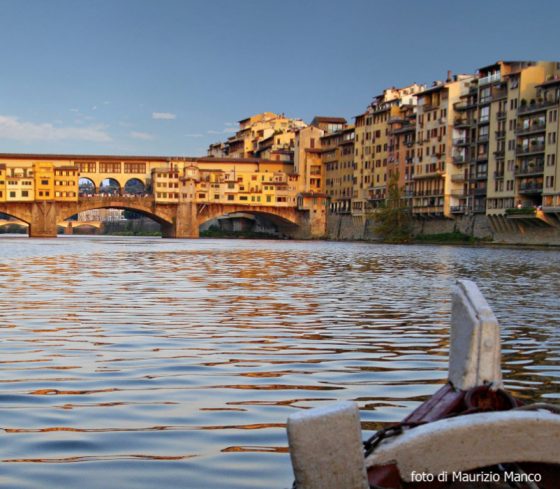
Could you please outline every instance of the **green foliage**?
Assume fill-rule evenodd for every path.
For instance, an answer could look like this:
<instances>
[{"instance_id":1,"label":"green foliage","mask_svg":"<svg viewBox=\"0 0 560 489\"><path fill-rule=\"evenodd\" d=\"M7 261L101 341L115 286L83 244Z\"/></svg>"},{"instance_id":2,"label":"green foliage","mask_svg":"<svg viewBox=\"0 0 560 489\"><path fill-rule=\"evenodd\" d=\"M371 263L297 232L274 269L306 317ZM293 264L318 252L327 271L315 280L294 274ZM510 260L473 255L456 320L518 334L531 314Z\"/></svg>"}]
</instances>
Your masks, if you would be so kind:
<instances>
[{"instance_id":1,"label":"green foliage","mask_svg":"<svg viewBox=\"0 0 560 489\"><path fill-rule=\"evenodd\" d=\"M387 198L384 204L374 212L372 216L375 222L374 231L381 236L384 242L389 243L409 243L412 239L412 218L410 210L402 196L402 192L398 185L399 177L398 172L390 177L387 189Z\"/></svg>"},{"instance_id":2,"label":"green foliage","mask_svg":"<svg viewBox=\"0 0 560 489\"><path fill-rule=\"evenodd\" d=\"M519 208L510 208L505 211L506 215L535 215L536 211L536 209L532 207L523 207Z\"/></svg>"}]
</instances>

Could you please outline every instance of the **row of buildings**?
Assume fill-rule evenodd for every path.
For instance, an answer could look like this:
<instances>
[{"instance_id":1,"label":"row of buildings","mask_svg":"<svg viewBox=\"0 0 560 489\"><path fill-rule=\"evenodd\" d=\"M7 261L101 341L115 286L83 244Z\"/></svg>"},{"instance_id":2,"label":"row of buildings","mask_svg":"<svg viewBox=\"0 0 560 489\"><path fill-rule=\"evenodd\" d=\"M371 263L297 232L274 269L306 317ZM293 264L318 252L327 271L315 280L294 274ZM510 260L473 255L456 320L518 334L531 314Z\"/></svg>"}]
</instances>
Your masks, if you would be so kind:
<instances>
[{"instance_id":1,"label":"row of buildings","mask_svg":"<svg viewBox=\"0 0 560 489\"><path fill-rule=\"evenodd\" d=\"M293 163L293 172L298 178L300 190L327 195L331 212L363 218L386 201L389 180L398 176L402 196L417 217L453 217L468 214L503 215L541 209L545 212L560 212L560 173L557 163L559 156L558 146L560 87L560 62L500 61L478 69L475 74L447 75L445 80L433 82L430 86L414 84L401 88L392 87L385 90L350 124L344 119L336 117L316 117L309 125L271 113L260 114L240 121L240 130L225 142L209 146L209 156L262 157Z\"/></svg>"},{"instance_id":2,"label":"row of buildings","mask_svg":"<svg viewBox=\"0 0 560 489\"><path fill-rule=\"evenodd\" d=\"M174 204L193 200L203 205L207 203L283 207L306 206L306 189L298 175L294 173L293 161L235 157L179 157L151 156L146 157L132 156L56 155L0 154L0 202L62 201L77 201L80 197L87 198L96 196L121 195L135 196L153 195L157 204ZM322 183L311 179L317 191ZM319 166L308 173L321 172Z\"/></svg>"}]
</instances>

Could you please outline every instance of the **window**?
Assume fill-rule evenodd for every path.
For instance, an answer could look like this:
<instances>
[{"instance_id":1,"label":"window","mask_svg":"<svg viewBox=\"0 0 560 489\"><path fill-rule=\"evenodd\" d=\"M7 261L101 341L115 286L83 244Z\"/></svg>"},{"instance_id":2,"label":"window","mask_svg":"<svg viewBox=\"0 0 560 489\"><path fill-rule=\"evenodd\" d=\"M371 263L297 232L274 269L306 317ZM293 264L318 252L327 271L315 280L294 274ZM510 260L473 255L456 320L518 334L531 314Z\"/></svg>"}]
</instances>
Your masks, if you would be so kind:
<instances>
[{"instance_id":1,"label":"window","mask_svg":"<svg viewBox=\"0 0 560 489\"><path fill-rule=\"evenodd\" d=\"M47 180L41 180L41 185L48 185L49 183L49 181Z\"/></svg>"},{"instance_id":2,"label":"window","mask_svg":"<svg viewBox=\"0 0 560 489\"><path fill-rule=\"evenodd\" d=\"M29 192L27 191L22 191L22 197L27 197L29 196Z\"/></svg>"},{"instance_id":3,"label":"window","mask_svg":"<svg viewBox=\"0 0 560 489\"><path fill-rule=\"evenodd\" d=\"M124 165L124 173L134 173L145 174L146 172L146 164L142 162L125 162Z\"/></svg>"},{"instance_id":4,"label":"window","mask_svg":"<svg viewBox=\"0 0 560 489\"><path fill-rule=\"evenodd\" d=\"M121 171L121 163L119 162L100 162L99 165L99 169L100 173L120 173Z\"/></svg>"}]
</instances>

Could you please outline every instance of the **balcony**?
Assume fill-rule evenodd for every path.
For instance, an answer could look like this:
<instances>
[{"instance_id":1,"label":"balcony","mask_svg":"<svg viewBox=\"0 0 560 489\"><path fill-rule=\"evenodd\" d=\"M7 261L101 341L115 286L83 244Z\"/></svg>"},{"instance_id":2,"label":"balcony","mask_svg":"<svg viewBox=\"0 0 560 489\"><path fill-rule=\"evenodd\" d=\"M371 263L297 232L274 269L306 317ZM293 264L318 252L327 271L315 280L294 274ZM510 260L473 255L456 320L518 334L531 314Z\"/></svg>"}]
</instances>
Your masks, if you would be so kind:
<instances>
[{"instance_id":1,"label":"balcony","mask_svg":"<svg viewBox=\"0 0 560 489\"><path fill-rule=\"evenodd\" d=\"M523 182L519 184L518 192L521 194L537 194L542 193L543 187L543 183L541 182Z\"/></svg>"},{"instance_id":2,"label":"balcony","mask_svg":"<svg viewBox=\"0 0 560 489\"><path fill-rule=\"evenodd\" d=\"M462 155L455 155L457 156L453 156L453 163L457 165L461 165L461 164L465 163L465 157Z\"/></svg>"},{"instance_id":3,"label":"balcony","mask_svg":"<svg viewBox=\"0 0 560 489\"><path fill-rule=\"evenodd\" d=\"M466 210L466 206L460 205L458 206L451 206L450 209L451 213L454 214L464 214Z\"/></svg>"},{"instance_id":4,"label":"balcony","mask_svg":"<svg viewBox=\"0 0 560 489\"><path fill-rule=\"evenodd\" d=\"M465 180L465 175L462 173L458 174L455 174L451 175L451 181L454 182L464 182Z\"/></svg>"},{"instance_id":5,"label":"balcony","mask_svg":"<svg viewBox=\"0 0 560 489\"><path fill-rule=\"evenodd\" d=\"M500 148L493 152L495 158L504 158L505 156L505 148Z\"/></svg>"},{"instance_id":6,"label":"balcony","mask_svg":"<svg viewBox=\"0 0 560 489\"><path fill-rule=\"evenodd\" d=\"M474 175L474 179L477 180L487 180L488 176L489 175L485 172L483 173L478 173Z\"/></svg>"},{"instance_id":7,"label":"balcony","mask_svg":"<svg viewBox=\"0 0 560 489\"><path fill-rule=\"evenodd\" d=\"M518 156L525 155L529 155L533 154L544 153L545 148L545 144L543 143L534 143L526 146L520 145L519 144L516 148L516 153Z\"/></svg>"},{"instance_id":8,"label":"balcony","mask_svg":"<svg viewBox=\"0 0 560 489\"><path fill-rule=\"evenodd\" d=\"M489 138L490 137L486 134L482 135L479 135L478 138L478 143L484 143L488 142Z\"/></svg>"},{"instance_id":9,"label":"balcony","mask_svg":"<svg viewBox=\"0 0 560 489\"><path fill-rule=\"evenodd\" d=\"M504 130L500 130L502 131L495 131L496 140L497 139L501 139L505 138L506 134L506 131Z\"/></svg>"},{"instance_id":10,"label":"balcony","mask_svg":"<svg viewBox=\"0 0 560 489\"><path fill-rule=\"evenodd\" d=\"M507 112L505 111L498 111L496 114L497 119L502 120L500 119L505 119L507 116Z\"/></svg>"},{"instance_id":11,"label":"balcony","mask_svg":"<svg viewBox=\"0 0 560 489\"><path fill-rule=\"evenodd\" d=\"M487 191L487 188L475 188L474 190L474 194L475 196L479 196L486 195Z\"/></svg>"},{"instance_id":12,"label":"balcony","mask_svg":"<svg viewBox=\"0 0 560 489\"><path fill-rule=\"evenodd\" d=\"M473 101L460 101L462 102L458 102L453 105L455 111L462 111L477 107L477 103Z\"/></svg>"},{"instance_id":13,"label":"balcony","mask_svg":"<svg viewBox=\"0 0 560 489\"><path fill-rule=\"evenodd\" d=\"M542 174L544 170L544 162L537 164L532 163L524 165L515 168L514 173L515 177L522 177Z\"/></svg>"},{"instance_id":14,"label":"balcony","mask_svg":"<svg viewBox=\"0 0 560 489\"><path fill-rule=\"evenodd\" d=\"M467 146L471 144L466 138L456 138L454 139L453 140L453 145L458 146Z\"/></svg>"},{"instance_id":15,"label":"balcony","mask_svg":"<svg viewBox=\"0 0 560 489\"><path fill-rule=\"evenodd\" d=\"M478 82L479 86L481 86L496 82L501 81L501 74L500 72L496 72L488 75L484 77L479 78Z\"/></svg>"},{"instance_id":16,"label":"balcony","mask_svg":"<svg viewBox=\"0 0 560 489\"><path fill-rule=\"evenodd\" d=\"M443 171L433 171L421 174L416 174L414 175L414 179L424 179L431 178L442 177L444 173Z\"/></svg>"},{"instance_id":17,"label":"balcony","mask_svg":"<svg viewBox=\"0 0 560 489\"><path fill-rule=\"evenodd\" d=\"M449 195L455 198L462 199L468 198L464 191L463 189L459 189L455 190L451 189L449 193L451 194Z\"/></svg>"},{"instance_id":18,"label":"balcony","mask_svg":"<svg viewBox=\"0 0 560 489\"><path fill-rule=\"evenodd\" d=\"M458 117L454 119L454 127L459 129L460 128L468 128L476 124L476 119L472 118L462 117Z\"/></svg>"},{"instance_id":19,"label":"balcony","mask_svg":"<svg viewBox=\"0 0 560 489\"><path fill-rule=\"evenodd\" d=\"M529 127L524 127L521 125L517 126L515 132L516 135L525 135L535 133L541 133L546 131L546 122L542 122L534 123L529 125Z\"/></svg>"},{"instance_id":20,"label":"balcony","mask_svg":"<svg viewBox=\"0 0 560 489\"><path fill-rule=\"evenodd\" d=\"M486 153L481 153L476 155L476 161L478 162L483 161L487 161L488 159L488 154Z\"/></svg>"},{"instance_id":21,"label":"balcony","mask_svg":"<svg viewBox=\"0 0 560 489\"><path fill-rule=\"evenodd\" d=\"M494 171L494 179L503 179L504 177L504 171Z\"/></svg>"},{"instance_id":22,"label":"balcony","mask_svg":"<svg viewBox=\"0 0 560 489\"><path fill-rule=\"evenodd\" d=\"M558 104L558 101L542 101L540 102L535 102L528 104L520 106L518 110L518 114L527 114L545 111L547 108Z\"/></svg>"}]
</instances>

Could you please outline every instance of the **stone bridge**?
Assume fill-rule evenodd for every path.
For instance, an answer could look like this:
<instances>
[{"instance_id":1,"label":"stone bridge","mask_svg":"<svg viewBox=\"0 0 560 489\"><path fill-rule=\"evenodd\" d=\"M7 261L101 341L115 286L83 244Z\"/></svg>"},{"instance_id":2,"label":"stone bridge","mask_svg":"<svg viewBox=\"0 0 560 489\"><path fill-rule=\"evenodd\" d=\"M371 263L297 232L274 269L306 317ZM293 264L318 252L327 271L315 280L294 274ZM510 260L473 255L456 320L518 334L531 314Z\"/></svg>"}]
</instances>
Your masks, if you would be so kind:
<instances>
[{"instance_id":1,"label":"stone bridge","mask_svg":"<svg viewBox=\"0 0 560 489\"><path fill-rule=\"evenodd\" d=\"M84 211L105 208L113 208L134 211L153 219L161 225L163 238L199 238L199 226L205 222L218 217L239 212L264 216L276 225L282 234L295 238L322 238L326 233L326 215L317 216L310 210L299 210L295 206L291 207L195 202L182 202L177 204L159 203L151 196L95 196L91 197L80 197L77 202L12 202L0 203L0 212L16 218L28 224L30 237L57 237L57 225L74 215Z\"/></svg>"}]
</instances>

